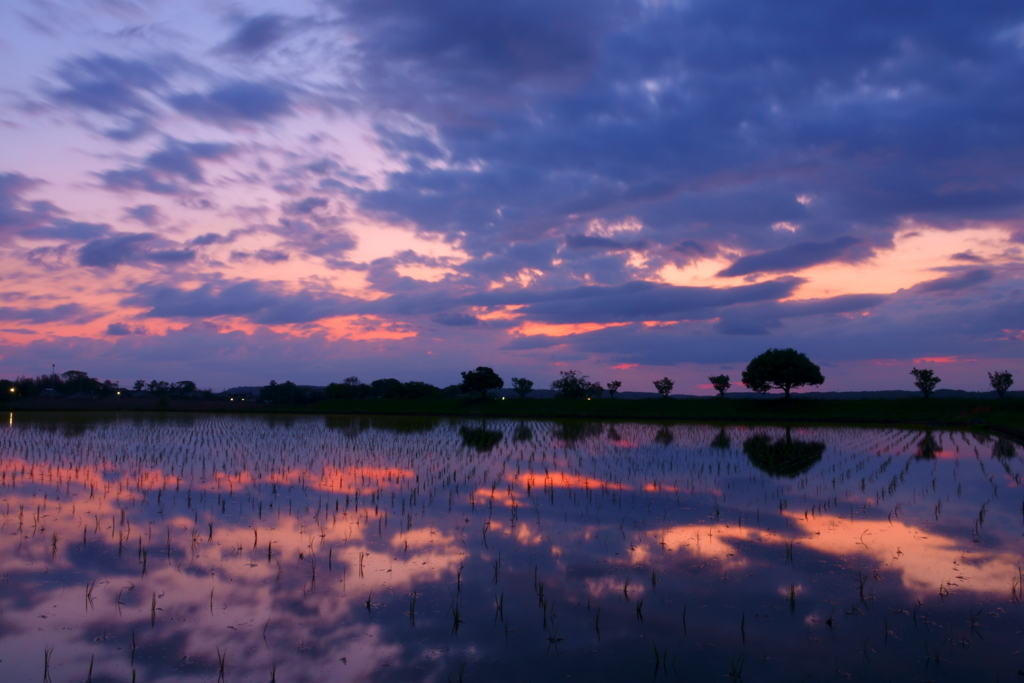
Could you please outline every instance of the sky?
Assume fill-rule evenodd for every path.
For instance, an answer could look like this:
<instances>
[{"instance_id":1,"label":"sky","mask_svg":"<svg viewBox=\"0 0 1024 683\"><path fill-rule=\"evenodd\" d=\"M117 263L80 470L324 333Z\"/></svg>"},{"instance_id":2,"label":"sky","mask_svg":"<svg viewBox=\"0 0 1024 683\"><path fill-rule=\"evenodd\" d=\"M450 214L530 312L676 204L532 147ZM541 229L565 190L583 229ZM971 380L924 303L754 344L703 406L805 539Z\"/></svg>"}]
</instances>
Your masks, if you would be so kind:
<instances>
[{"instance_id":1,"label":"sky","mask_svg":"<svg viewBox=\"0 0 1024 683\"><path fill-rule=\"evenodd\" d=\"M101 378L187 380L212 389L288 380L321 385L353 375L453 384L463 371L483 364L543 387L569 368L634 391L652 391L651 380L669 375L678 393L712 394L708 375L726 373L736 382L749 359L769 348L797 348L822 367L826 390L912 389L911 367L933 367L947 388L986 390L990 370L1024 371L1024 5L1019 2L678 0L311 0L236 2L202 0L11 0L0 5L0 267L0 377L79 369Z\"/></svg>"}]
</instances>

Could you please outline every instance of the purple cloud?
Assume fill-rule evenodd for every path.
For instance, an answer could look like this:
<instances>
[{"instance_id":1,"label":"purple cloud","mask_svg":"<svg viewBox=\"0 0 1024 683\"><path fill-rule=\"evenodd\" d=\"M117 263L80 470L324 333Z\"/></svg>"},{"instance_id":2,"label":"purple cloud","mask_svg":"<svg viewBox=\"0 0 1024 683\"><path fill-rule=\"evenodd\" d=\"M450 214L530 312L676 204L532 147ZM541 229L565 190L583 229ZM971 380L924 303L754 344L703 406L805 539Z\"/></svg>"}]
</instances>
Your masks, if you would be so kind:
<instances>
[{"instance_id":1,"label":"purple cloud","mask_svg":"<svg viewBox=\"0 0 1024 683\"><path fill-rule=\"evenodd\" d=\"M233 35L219 47L222 52L237 54L241 56L251 56L259 53L280 42L291 32L290 20L281 14L266 13L256 16L247 18L241 21Z\"/></svg>"},{"instance_id":2,"label":"purple cloud","mask_svg":"<svg viewBox=\"0 0 1024 683\"><path fill-rule=\"evenodd\" d=\"M170 97L169 102L176 110L200 120L226 128L230 128L241 123L266 122L292 113L292 101L287 88L278 84L237 81L220 87L205 94L195 93Z\"/></svg>"}]
</instances>

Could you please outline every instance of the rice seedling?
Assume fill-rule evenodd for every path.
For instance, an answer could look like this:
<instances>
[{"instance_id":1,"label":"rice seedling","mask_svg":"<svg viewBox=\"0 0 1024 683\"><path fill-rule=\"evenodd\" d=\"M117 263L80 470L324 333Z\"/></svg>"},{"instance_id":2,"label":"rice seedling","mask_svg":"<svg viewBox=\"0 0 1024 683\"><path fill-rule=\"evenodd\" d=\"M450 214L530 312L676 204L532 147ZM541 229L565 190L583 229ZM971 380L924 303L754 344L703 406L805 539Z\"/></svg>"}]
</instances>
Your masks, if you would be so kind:
<instances>
[{"instance_id":1,"label":"rice seedling","mask_svg":"<svg viewBox=\"0 0 1024 683\"><path fill-rule=\"evenodd\" d=\"M44 664L43 679L44 683L53 683L50 674L51 662L53 651L53 646L49 645L44 647Z\"/></svg>"},{"instance_id":2,"label":"rice seedling","mask_svg":"<svg viewBox=\"0 0 1024 683\"><path fill-rule=\"evenodd\" d=\"M227 652L226 648L223 653L222 653L219 647L217 647L218 671L218 683L222 683L225 679L225 667Z\"/></svg>"}]
</instances>

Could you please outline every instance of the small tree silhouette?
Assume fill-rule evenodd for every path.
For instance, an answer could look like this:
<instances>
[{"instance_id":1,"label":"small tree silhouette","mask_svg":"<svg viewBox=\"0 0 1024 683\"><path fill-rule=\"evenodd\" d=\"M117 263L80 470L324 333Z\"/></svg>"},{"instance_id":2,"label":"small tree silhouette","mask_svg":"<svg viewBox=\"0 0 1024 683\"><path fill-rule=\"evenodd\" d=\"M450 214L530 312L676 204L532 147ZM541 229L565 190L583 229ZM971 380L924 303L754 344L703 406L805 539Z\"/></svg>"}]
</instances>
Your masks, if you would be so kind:
<instances>
[{"instance_id":1,"label":"small tree silhouette","mask_svg":"<svg viewBox=\"0 0 1024 683\"><path fill-rule=\"evenodd\" d=\"M924 398L928 398L934 390L937 384L941 382L941 379L935 375L933 370L929 369L918 369L915 367L910 372L915 378L914 385L923 393Z\"/></svg>"},{"instance_id":2,"label":"small tree silhouette","mask_svg":"<svg viewBox=\"0 0 1024 683\"><path fill-rule=\"evenodd\" d=\"M731 387L730 376L725 374L715 376L710 376L709 379L714 389L718 392L720 397L724 397L727 390Z\"/></svg>"},{"instance_id":3,"label":"small tree silhouette","mask_svg":"<svg viewBox=\"0 0 1024 683\"><path fill-rule=\"evenodd\" d=\"M617 381L608 382L606 385L611 399L613 398L622 385L621 381L616 380Z\"/></svg>"},{"instance_id":4,"label":"small tree silhouette","mask_svg":"<svg viewBox=\"0 0 1024 683\"><path fill-rule=\"evenodd\" d=\"M992 388L996 391L1000 398L1003 398L1013 383L1012 375L1009 371L997 372L989 372L988 375Z\"/></svg>"},{"instance_id":5,"label":"small tree silhouette","mask_svg":"<svg viewBox=\"0 0 1024 683\"><path fill-rule=\"evenodd\" d=\"M512 377L512 389L518 394L520 398L525 398L527 394L531 392L533 387L533 381L523 378L518 378Z\"/></svg>"},{"instance_id":6,"label":"small tree silhouette","mask_svg":"<svg viewBox=\"0 0 1024 683\"><path fill-rule=\"evenodd\" d=\"M654 380L653 383L658 393L664 398L668 398L674 386L674 381L670 379L667 376L658 380Z\"/></svg>"}]
</instances>

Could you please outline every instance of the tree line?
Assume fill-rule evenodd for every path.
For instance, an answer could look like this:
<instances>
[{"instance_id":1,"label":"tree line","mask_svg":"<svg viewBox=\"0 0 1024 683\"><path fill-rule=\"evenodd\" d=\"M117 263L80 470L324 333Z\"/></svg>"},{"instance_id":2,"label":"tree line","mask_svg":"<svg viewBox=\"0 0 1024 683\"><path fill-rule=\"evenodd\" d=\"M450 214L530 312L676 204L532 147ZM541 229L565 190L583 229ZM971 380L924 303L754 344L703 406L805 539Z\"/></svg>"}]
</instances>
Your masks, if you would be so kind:
<instances>
[{"instance_id":1,"label":"tree line","mask_svg":"<svg viewBox=\"0 0 1024 683\"><path fill-rule=\"evenodd\" d=\"M274 404L304 405L325 399L440 399L468 395L486 399L490 392L504 388L505 382L491 367L481 366L461 373L462 382L442 388L420 381L402 382L394 378L377 379L367 384L352 376L323 388L298 385L290 381L279 383L273 380L259 390L258 400ZM215 398L210 389L200 390L193 381L170 382L137 380L129 390L110 380L100 381L77 369L65 372L0 381L0 400L49 394L68 396L80 395L105 396L113 395L188 398ZM741 383L752 391L763 394L777 388L788 400L792 389L808 386L820 386L825 380L820 368L803 353L788 348L768 350L752 359L741 374ZM565 370L549 386L558 398L573 399L602 398L606 390L613 399L623 384L618 380L601 383L576 370ZM910 372L914 385L926 399L930 397L941 380L932 369L914 367ZM1000 398L1004 397L1014 383L1012 374L1007 370L988 373L989 383ZM534 382L526 378L511 377L511 389L522 399L534 391ZM722 398L732 386L730 374L721 374L707 378ZM676 384L668 376L652 381L656 392L667 399Z\"/></svg>"},{"instance_id":2,"label":"tree line","mask_svg":"<svg viewBox=\"0 0 1024 683\"><path fill-rule=\"evenodd\" d=\"M21 376L14 380L0 379L0 396L7 398L47 395L73 396L77 395L96 396L139 396L208 398L214 396L211 389L200 390L193 381L170 382L157 380L148 381L138 379L131 388L121 387L118 381L102 380L91 377L86 371L70 370L59 374L55 372L34 377Z\"/></svg>"}]
</instances>

